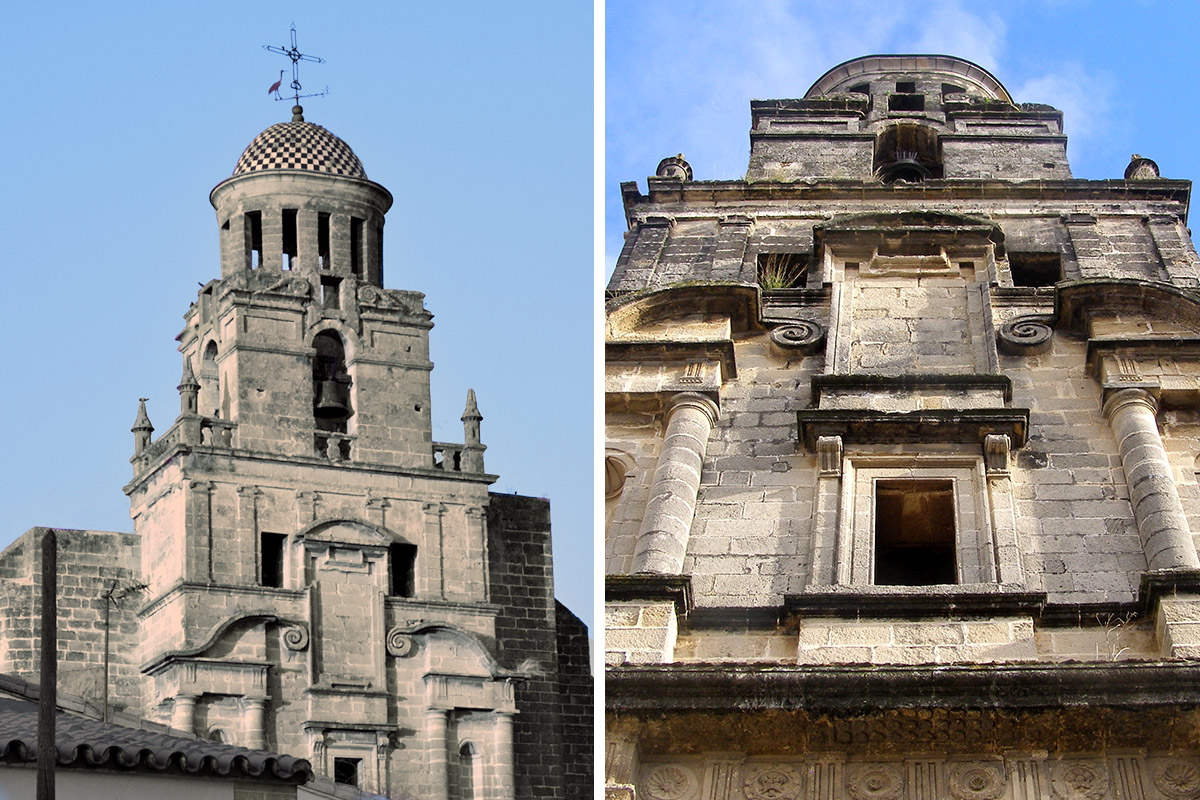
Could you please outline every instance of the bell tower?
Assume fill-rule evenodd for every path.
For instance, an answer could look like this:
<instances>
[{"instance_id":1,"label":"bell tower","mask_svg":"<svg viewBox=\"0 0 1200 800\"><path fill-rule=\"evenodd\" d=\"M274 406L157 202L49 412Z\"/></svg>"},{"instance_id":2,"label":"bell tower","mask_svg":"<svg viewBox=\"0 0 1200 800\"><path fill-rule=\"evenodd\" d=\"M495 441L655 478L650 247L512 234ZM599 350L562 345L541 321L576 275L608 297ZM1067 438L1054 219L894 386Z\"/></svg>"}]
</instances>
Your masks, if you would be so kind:
<instances>
[{"instance_id":1,"label":"bell tower","mask_svg":"<svg viewBox=\"0 0 1200 800\"><path fill-rule=\"evenodd\" d=\"M489 497L476 396L468 393L463 444L432 442L428 342L432 321L420 293L383 287L383 230L392 195L370 179L349 144L305 118L298 104L290 121L269 127L250 142L231 175L210 192L220 239L220 278L207 282L184 316L179 418L155 440L144 403L135 424L134 479L125 487L141 548L146 590L140 656L145 709L176 728L242 745L303 755L323 774L349 776L363 789L387 794L416 788L421 796L444 796L465 760L494 797L514 796L516 685L526 677L501 659L497 626L508 625L490 578L501 562L488 554L489 516L501 502ZM553 589L543 578L548 631L553 643ZM492 537L506 536L495 522ZM548 577L548 526L544 546Z\"/></svg>"}]
</instances>

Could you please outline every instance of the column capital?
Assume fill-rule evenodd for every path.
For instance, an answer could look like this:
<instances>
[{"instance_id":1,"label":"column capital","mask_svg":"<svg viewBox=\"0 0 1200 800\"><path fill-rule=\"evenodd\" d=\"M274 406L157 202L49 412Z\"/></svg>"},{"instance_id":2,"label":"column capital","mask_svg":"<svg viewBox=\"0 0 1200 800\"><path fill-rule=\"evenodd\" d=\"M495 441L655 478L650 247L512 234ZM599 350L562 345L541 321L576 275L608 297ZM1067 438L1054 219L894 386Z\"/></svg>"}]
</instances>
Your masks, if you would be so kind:
<instances>
[{"instance_id":1,"label":"column capital","mask_svg":"<svg viewBox=\"0 0 1200 800\"><path fill-rule=\"evenodd\" d=\"M720 418L720 410L716 402L704 395L693 392L682 392L669 397L665 404L665 416L668 421L679 410L689 408L699 410L707 416L710 424L714 424Z\"/></svg>"},{"instance_id":2,"label":"column capital","mask_svg":"<svg viewBox=\"0 0 1200 800\"><path fill-rule=\"evenodd\" d=\"M1105 400L1103 407L1103 413L1106 418L1111 420L1117 412L1131 405L1139 404L1145 406L1156 417L1159 406L1158 402L1150 392L1141 388L1127 388L1116 391Z\"/></svg>"}]
</instances>

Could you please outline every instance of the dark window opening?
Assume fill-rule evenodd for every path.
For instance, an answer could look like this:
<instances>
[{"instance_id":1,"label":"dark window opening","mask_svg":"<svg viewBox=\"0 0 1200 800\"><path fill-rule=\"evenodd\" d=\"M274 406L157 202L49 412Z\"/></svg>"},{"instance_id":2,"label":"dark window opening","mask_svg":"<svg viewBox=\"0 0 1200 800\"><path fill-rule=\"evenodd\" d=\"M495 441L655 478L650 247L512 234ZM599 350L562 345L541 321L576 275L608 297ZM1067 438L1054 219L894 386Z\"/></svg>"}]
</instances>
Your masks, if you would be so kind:
<instances>
[{"instance_id":1,"label":"dark window opening","mask_svg":"<svg viewBox=\"0 0 1200 800\"><path fill-rule=\"evenodd\" d=\"M757 254L757 279L761 288L767 291L800 287L805 284L809 260L809 255L801 253L765 252Z\"/></svg>"},{"instance_id":2,"label":"dark window opening","mask_svg":"<svg viewBox=\"0 0 1200 800\"><path fill-rule=\"evenodd\" d=\"M347 433L347 419L352 415L349 399L351 379L346 363L344 346L338 335L331 331L324 331L314 337L313 346L316 351L313 360L313 412L317 431Z\"/></svg>"},{"instance_id":3,"label":"dark window opening","mask_svg":"<svg viewBox=\"0 0 1200 800\"><path fill-rule=\"evenodd\" d=\"M322 307L326 309L340 309L340 287L341 279L334 277L321 276L321 285Z\"/></svg>"},{"instance_id":4,"label":"dark window opening","mask_svg":"<svg viewBox=\"0 0 1200 800\"><path fill-rule=\"evenodd\" d=\"M930 178L941 178L943 173L941 147L936 131L928 126L911 123L901 123L889 127L879 133L875 145L874 168L877 179L884 183L905 182L920 182Z\"/></svg>"},{"instance_id":5,"label":"dark window opening","mask_svg":"<svg viewBox=\"0 0 1200 800\"><path fill-rule=\"evenodd\" d=\"M231 227L230 219L227 219L221 226L223 231L229 231Z\"/></svg>"},{"instance_id":6,"label":"dark window opening","mask_svg":"<svg viewBox=\"0 0 1200 800\"><path fill-rule=\"evenodd\" d=\"M966 89L963 87L947 83L942 83L942 94L944 95L965 93Z\"/></svg>"},{"instance_id":7,"label":"dark window opening","mask_svg":"<svg viewBox=\"0 0 1200 800\"><path fill-rule=\"evenodd\" d=\"M948 480L879 480L875 489L875 584L914 586L956 583L955 526L953 483Z\"/></svg>"},{"instance_id":8,"label":"dark window opening","mask_svg":"<svg viewBox=\"0 0 1200 800\"><path fill-rule=\"evenodd\" d=\"M283 572L284 552L287 536L283 534L264 532L261 535L261 585L265 587L281 588L283 584Z\"/></svg>"},{"instance_id":9,"label":"dark window opening","mask_svg":"<svg viewBox=\"0 0 1200 800\"><path fill-rule=\"evenodd\" d=\"M247 241L247 247L250 257L250 268L255 269L262 265L262 218L261 211L246 212L244 216L245 226L245 233Z\"/></svg>"},{"instance_id":10,"label":"dark window opening","mask_svg":"<svg viewBox=\"0 0 1200 800\"><path fill-rule=\"evenodd\" d=\"M330 253L330 213L318 213L318 257L320 269L326 270L331 268Z\"/></svg>"},{"instance_id":11,"label":"dark window opening","mask_svg":"<svg viewBox=\"0 0 1200 800\"><path fill-rule=\"evenodd\" d=\"M374 264L368 279L374 278L382 286L383 243L383 231L382 226L375 227L375 244L376 250Z\"/></svg>"},{"instance_id":12,"label":"dark window opening","mask_svg":"<svg viewBox=\"0 0 1200 800\"><path fill-rule=\"evenodd\" d=\"M850 93L859 93L869 95L870 93L870 89L869 84L863 83L850 87L848 91Z\"/></svg>"},{"instance_id":13,"label":"dark window opening","mask_svg":"<svg viewBox=\"0 0 1200 800\"><path fill-rule=\"evenodd\" d=\"M896 87L896 92L904 94L912 94L916 92L916 82L897 82Z\"/></svg>"},{"instance_id":14,"label":"dark window opening","mask_svg":"<svg viewBox=\"0 0 1200 800\"><path fill-rule=\"evenodd\" d=\"M362 241L364 220L356 218L351 218L350 224L351 252L351 262L350 266L352 274L360 277L362 273L362 257L363 245Z\"/></svg>"},{"instance_id":15,"label":"dark window opening","mask_svg":"<svg viewBox=\"0 0 1200 800\"><path fill-rule=\"evenodd\" d=\"M404 543L394 543L389 546L389 568L390 586L389 593L394 596L403 597L415 597L415 573L417 549L415 545Z\"/></svg>"},{"instance_id":16,"label":"dark window opening","mask_svg":"<svg viewBox=\"0 0 1200 800\"><path fill-rule=\"evenodd\" d=\"M925 105L925 99L924 95L914 94L891 94L888 99L888 105L889 111L919 112L924 111Z\"/></svg>"},{"instance_id":17,"label":"dark window opening","mask_svg":"<svg viewBox=\"0 0 1200 800\"><path fill-rule=\"evenodd\" d=\"M359 787L359 775L361 763L361 759L356 758L338 757L334 757L334 780L336 783Z\"/></svg>"},{"instance_id":18,"label":"dark window opening","mask_svg":"<svg viewBox=\"0 0 1200 800\"><path fill-rule=\"evenodd\" d=\"M294 209L284 209L282 213L282 269L291 270L297 267L294 263L298 253L297 219L298 211Z\"/></svg>"},{"instance_id":19,"label":"dark window opening","mask_svg":"<svg viewBox=\"0 0 1200 800\"><path fill-rule=\"evenodd\" d=\"M1008 255L1010 269L1014 286L1025 287L1044 287L1051 286L1062 279L1061 255L1057 253L1019 253L1010 251Z\"/></svg>"}]
</instances>

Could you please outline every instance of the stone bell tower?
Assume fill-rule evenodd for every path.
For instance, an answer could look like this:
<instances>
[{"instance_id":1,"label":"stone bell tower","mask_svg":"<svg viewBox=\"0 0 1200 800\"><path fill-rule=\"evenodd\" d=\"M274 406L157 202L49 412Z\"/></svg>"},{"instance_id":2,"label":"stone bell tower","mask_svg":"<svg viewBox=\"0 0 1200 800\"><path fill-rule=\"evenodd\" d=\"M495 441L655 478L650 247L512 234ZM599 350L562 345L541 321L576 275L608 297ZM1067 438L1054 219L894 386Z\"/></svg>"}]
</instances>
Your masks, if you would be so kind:
<instances>
[{"instance_id":1,"label":"stone bell tower","mask_svg":"<svg viewBox=\"0 0 1200 800\"><path fill-rule=\"evenodd\" d=\"M548 796L547 785L561 781L555 610L549 564L549 517L546 502L489 496L480 433L481 416L472 390L463 413L464 445L432 442L428 342L432 321L419 292L383 289L383 229L392 195L369 179L351 147L326 129L306 121L298 105L291 121L266 128L245 150L232 174L210 193L220 235L221 277L206 284L184 316L180 417L154 442L144 404L135 425L134 478L126 487L141 548L146 601L141 613L142 709L180 729L230 742L309 757L317 771L376 793L434 798Z\"/></svg>"}]
</instances>

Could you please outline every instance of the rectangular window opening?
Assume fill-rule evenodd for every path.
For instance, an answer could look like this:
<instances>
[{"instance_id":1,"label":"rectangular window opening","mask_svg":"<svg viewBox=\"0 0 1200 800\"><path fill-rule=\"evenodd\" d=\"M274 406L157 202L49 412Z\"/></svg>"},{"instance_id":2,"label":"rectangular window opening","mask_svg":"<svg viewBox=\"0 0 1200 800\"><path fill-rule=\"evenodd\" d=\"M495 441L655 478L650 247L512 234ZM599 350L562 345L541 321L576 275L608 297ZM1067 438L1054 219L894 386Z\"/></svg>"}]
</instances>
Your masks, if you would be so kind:
<instances>
[{"instance_id":1,"label":"rectangular window opening","mask_svg":"<svg viewBox=\"0 0 1200 800\"><path fill-rule=\"evenodd\" d=\"M924 111L925 103L925 99L924 95L916 94L894 94L889 96L888 101L889 111L904 111L917 112Z\"/></svg>"},{"instance_id":2,"label":"rectangular window opening","mask_svg":"<svg viewBox=\"0 0 1200 800\"><path fill-rule=\"evenodd\" d=\"M283 558L287 536L283 534L265 532L261 533L261 585L266 587L283 588Z\"/></svg>"},{"instance_id":3,"label":"rectangular window opening","mask_svg":"<svg viewBox=\"0 0 1200 800\"><path fill-rule=\"evenodd\" d=\"M383 243L383 231L382 226L376 226L375 231L375 243L376 247L375 258L371 274L368 278L369 280L373 278L382 286Z\"/></svg>"},{"instance_id":4,"label":"rectangular window opening","mask_svg":"<svg viewBox=\"0 0 1200 800\"><path fill-rule=\"evenodd\" d=\"M282 213L282 269L291 270L297 266L293 263L297 256L298 251L297 220L298 211L294 209L284 209Z\"/></svg>"},{"instance_id":5,"label":"rectangular window opening","mask_svg":"<svg viewBox=\"0 0 1200 800\"><path fill-rule=\"evenodd\" d=\"M802 253L774 252L762 252L757 255L757 278L760 286L766 291L801 287L805 285L809 259L809 255Z\"/></svg>"},{"instance_id":6,"label":"rectangular window opening","mask_svg":"<svg viewBox=\"0 0 1200 800\"><path fill-rule=\"evenodd\" d=\"M261 211L246 212L244 216L247 248L250 258L250 269L256 269L262 265L262 218Z\"/></svg>"},{"instance_id":7,"label":"rectangular window opening","mask_svg":"<svg viewBox=\"0 0 1200 800\"><path fill-rule=\"evenodd\" d=\"M916 92L916 82L897 82L896 87L896 93L912 94Z\"/></svg>"},{"instance_id":8,"label":"rectangular window opening","mask_svg":"<svg viewBox=\"0 0 1200 800\"><path fill-rule=\"evenodd\" d=\"M942 94L944 95L965 93L966 89L963 87L947 83L942 83Z\"/></svg>"},{"instance_id":9,"label":"rectangular window opening","mask_svg":"<svg viewBox=\"0 0 1200 800\"><path fill-rule=\"evenodd\" d=\"M356 218L351 218L350 224L351 264L350 263L351 273L357 276L361 276L362 272L362 241L364 220Z\"/></svg>"},{"instance_id":10,"label":"rectangular window opening","mask_svg":"<svg viewBox=\"0 0 1200 800\"><path fill-rule=\"evenodd\" d=\"M921 586L957 583L954 498L952 480L878 480L875 486L875 513L874 584L881 585Z\"/></svg>"},{"instance_id":11,"label":"rectangular window opening","mask_svg":"<svg viewBox=\"0 0 1200 800\"><path fill-rule=\"evenodd\" d=\"M330 255L330 213L318 213L318 252L319 268L323 270L327 270L331 268Z\"/></svg>"},{"instance_id":12,"label":"rectangular window opening","mask_svg":"<svg viewBox=\"0 0 1200 800\"><path fill-rule=\"evenodd\" d=\"M334 757L334 780L336 783L359 787L359 775L362 760L358 758Z\"/></svg>"},{"instance_id":13,"label":"rectangular window opening","mask_svg":"<svg viewBox=\"0 0 1200 800\"><path fill-rule=\"evenodd\" d=\"M865 83L853 86L848 89L848 93L857 93L869 95L870 93L870 89L869 84Z\"/></svg>"},{"instance_id":14,"label":"rectangular window opening","mask_svg":"<svg viewBox=\"0 0 1200 800\"><path fill-rule=\"evenodd\" d=\"M392 543L389 548L389 565L390 585L389 592L392 596L405 597L415 597L415 570L417 549L415 545L404 543Z\"/></svg>"},{"instance_id":15,"label":"rectangular window opening","mask_svg":"<svg viewBox=\"0 0 1200 800\"><path fill-rule=\"evenodd\" d=\"M1057 253L1040 252L1036 253L1030 252L1023 253L1010 251L1008 255L1010 269L1014 286L1025 287L1044 287L1051 286L1062 279L1061 255Z\"/></svg>"},{"instance_id":16,"label":"rectangular window opening","mask_svg":"<svg viewBox=\"0 0 1200 800\"><path fill-rule=\"evenodd\" d=\"M340 309L340 287L341 279L335 277L321 276L322 307L326 309Z\"/></svg>"}]
</instances>

